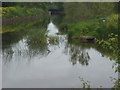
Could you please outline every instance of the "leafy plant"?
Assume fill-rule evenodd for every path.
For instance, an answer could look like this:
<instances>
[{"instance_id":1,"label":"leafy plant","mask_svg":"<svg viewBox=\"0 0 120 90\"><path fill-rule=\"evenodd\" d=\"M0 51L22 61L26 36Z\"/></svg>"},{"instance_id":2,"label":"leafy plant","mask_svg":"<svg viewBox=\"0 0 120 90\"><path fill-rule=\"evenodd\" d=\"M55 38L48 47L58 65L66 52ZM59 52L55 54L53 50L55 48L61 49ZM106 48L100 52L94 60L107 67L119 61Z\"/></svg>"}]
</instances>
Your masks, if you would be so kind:
<instances>
[{"instance_id":1,"label":"leafy plant","mask_svg":"<svg viewBox=\"0 0 120 90\"><path fill-rule=\"evenodd\" d=\"M79 77L81 82L82 82L83 89L84 88L91 88L90 85L90 81L86 81L82 78Z\"/></svg>"}]
</instances>

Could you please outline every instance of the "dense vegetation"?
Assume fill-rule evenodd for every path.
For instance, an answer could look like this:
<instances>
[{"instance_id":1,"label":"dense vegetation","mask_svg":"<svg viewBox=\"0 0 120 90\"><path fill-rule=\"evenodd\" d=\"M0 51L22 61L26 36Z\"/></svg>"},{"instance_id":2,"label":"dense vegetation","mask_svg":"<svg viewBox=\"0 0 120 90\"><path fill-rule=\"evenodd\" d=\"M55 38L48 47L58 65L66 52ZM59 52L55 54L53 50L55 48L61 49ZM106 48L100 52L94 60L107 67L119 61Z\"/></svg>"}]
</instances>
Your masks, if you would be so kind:
<instances>
[{"instance_id":1,"label":"dense vegetation","mask_svg":"<svg viewBox=\"0 0 120 90\"><path fill-rule=\"evenodd\" d=\"M108 3L110 2L102 3L101 2L99 3L91 2L93 3L86 2L82 2L84 3L65 3L63 4L64 8L65 16L65 20L71 23L77 22L83 20L96 18L105 17L117 12L118 12L117 9L117 4L119 3Z\"/></svg>"},{"instance_id":2,"label":"dense vegetation","mask_svg":"<svg viewBox=\"0 0 120 90\"><path fill-rule=\"evenodd\" d=\"M28 2L30 3L26 2L22 3L21 1L21 3L17 2L3 2L2 5L2 7L0 7L0 13L1 11L0 16L4 17L3 18L3 25L4 23L2 31L0 31L0 33L13 32L18 30L18 27L17 28L13 28L12 30L8 28L7 28L5 24L7 23L10 24L12 23L11 27L12 26L16 26L21 22L23 22L23 24L22 24L21 23L19 27L27 27L25 26L27 23L25 24L26 21L30 21L35 19L40 18L39 20L40 22L44 20L48 14L48 11L47 10L49 6L49 3L34 3ZM28 28L30 26L29 24ZM23 25L24 26L20 26L22 25ZM19 23L16 23L17 22Z\"/></svg>"},{"instance_id":3,"label":"dense vegetation","mask_svg":"<svg viewBox=\"0 0 120 90\"><path fill-rule=\"evenodd\" d=\"M100 18L98 19L87 20L79 21L75 23L67 25L68 24L66 24L69 29L68 30L68 35L69 37L76 36L86 36L90 35L92 36L96 36L97 39L102 39L102 38L106 39L108 38L108 34L115 33L113 34L118 34L119 30L118 32L118 15L114 14L108 17L106 17L106 22L102 22L102 20ZM64 23L63 25L65 25Z\"/></svg>"},{"instance_id":4,"label":"dense vegetation","mask_svg":"<svg viewBox=\"0 0 120 90\"><path fill-rule=\"evenodd\" d=\"M95 36L97 40L97 43L102 47L111 50L114 54L113 58L112 59L118 60L118 55L117 53L119 52L118 45L118 33L120 33L120 31L118 29L118 15L119 13L117 7L118 9L118 3L101 3L96 3L92 2L94 3L63 3L65 16L63 22L59 26L61 31L65 31L64 28L67 27L67 33L69 38L71 39L72 37L89 36ZM105 21L102 20L105 19Z\"/></svg>"},{"instance_id":5,"label":"dense vegetation","mask_svg":"<svg viewBox=\"0 0 120 90\"><path fill-rule=\"evenodd\" d=\"M47 14L47 8L49 5L48 4L50 3L26 3L12 2L11 3L9 2L10 3L5 2L3 3L2 4L3 7L0 8L0 10L2 10L1 16L6 18L10 18L13 17L11 18L18 17L33 16L40 14Z\"/></svg>"},{"instance_id":6,"label":"dense vegetation","mask_svg":"<svg viewBox=\"0 0 120 90\"><path fill-rule=\"evenodd\" d=\"M29 8L25 7L27 8L23 7L4 7L2 8L3 12L2 10L2 16L6 18L12 18L19 17L32 16L39 14L45 14L45 11L43 9L35 8Z\"/></svg>"}]
</instances>

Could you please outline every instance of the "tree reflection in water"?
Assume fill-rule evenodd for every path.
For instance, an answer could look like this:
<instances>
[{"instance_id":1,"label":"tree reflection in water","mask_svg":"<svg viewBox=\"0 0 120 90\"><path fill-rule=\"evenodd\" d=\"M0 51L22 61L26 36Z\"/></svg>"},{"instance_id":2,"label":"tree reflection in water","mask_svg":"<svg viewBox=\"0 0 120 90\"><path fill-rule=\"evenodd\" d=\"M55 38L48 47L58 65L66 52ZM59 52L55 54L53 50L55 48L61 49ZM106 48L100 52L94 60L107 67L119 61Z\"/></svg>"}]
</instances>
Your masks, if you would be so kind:
<instances>
[{"instance_id":1,"label":"tree reflection in water","mask_svg":"<svg viewBox=\"0 0 120 90\"><path fill-rule=\"evenodd\" d=\"M11 62L9 61L15 60L19 61L23 59L23 58L27 60L28 61L30 61L30 59L38 55L40 56L44 56L47 55L47 48L48 50L46 35L45 36L46 32L46 27L48 22L45 18L46 22L43 23L44 19L43 21L41 20L31 22L21 23L20 25L18 24L13 25L9 26L10 25L4 26L3 25L3 29L7 28L12 31L12 29L18 28L16 29L19 29L14 32L6 33L2 35L2 40L3 44L2 51L3 60L5 64ZM41 24L42 22L42 26Z\"/></svg>"},{"instance_id":2,"label":"tree reflection in water","mask_svg":"<svg viewBox=\"0 0 120 90\"><path fill-rule=\"evenodd\" d=\"M13 54L14 53L12 49L13 48L8 48L2 51L2 57L4 61L4 63L10 62L12 60Z\"/></svg>"},{"instance_id":3,"label":"tree reflection in water","mask_svg":"<svg viewBox=\"0 0 120 90\"><path fill-rule=\"evenodd\" d=\"M73 65L77 64L78 61L81 65L86 65L86 66L90 63L88 63L90 59L89 53L88 53L86 49L82 49L80 46L76 46L72 44L67 44L65 48L65 53L70 56L70 61L71 61Z\"/></svg>"}]
</instances>

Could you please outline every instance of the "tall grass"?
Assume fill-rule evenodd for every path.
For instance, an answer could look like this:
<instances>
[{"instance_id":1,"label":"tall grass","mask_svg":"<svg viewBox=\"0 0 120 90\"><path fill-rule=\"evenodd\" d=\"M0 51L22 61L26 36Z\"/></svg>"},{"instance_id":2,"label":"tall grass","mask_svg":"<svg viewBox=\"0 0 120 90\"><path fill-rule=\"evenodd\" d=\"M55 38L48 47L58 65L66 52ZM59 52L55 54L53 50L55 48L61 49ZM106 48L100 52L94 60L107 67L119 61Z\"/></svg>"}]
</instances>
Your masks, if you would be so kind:
<instances>
[{"instance_id":1,"label":"tall grass","mask_svg":"<svg viewBox=\"0 0 120 90\"><path fill-rule=\"evenodd\" d=\"M24 30L28 31L26 29L34 27L33 26L38 28L38 27L42 26L40 27L46 27L49 19L46 17L44 17L44 18L36 20L34 20L31 22L32 21L25 22L19 23L21 22L17 23L17 22L12 24L6 25L2 25L2 31L1 29L0 34L3 34L9 32L14 32Z\"/></svg>"},{"instance_id":2,"label":"tall grass","mask_svg":"<svg viewBox=\"0 0 120 90\"><path fill-rule=\"evenodd\" d=\"M8 18L19 17L29 16L33 16L39 14L45 14L46 11L40 8L34 8L36 7L32 8L24 7L20 7L16 6L18 7L0 7L0 9L2 12L0 16Z\"/></svg>"},{"instance_id":3,"label":"tall grass","mask_svg":"<svg viewBox=\"0 0 120 90\"><path fill-rule=\"evenodd\" d=\"M108 34L112 33L116 34L119 33L118 28L118 15L114 14L108 17L106 17L106 22L102 22L102 19L98 18L100 19L87 20L81 21L71 24L66 24L68 23L62 24L61 23L60 28L64 27L66 25L68 28L68 35L69 37L78 36L76 37L83 36L94 36L99 39L104 39L102 38L106 39L108 38Z\"/></svg>"}]
</instances>

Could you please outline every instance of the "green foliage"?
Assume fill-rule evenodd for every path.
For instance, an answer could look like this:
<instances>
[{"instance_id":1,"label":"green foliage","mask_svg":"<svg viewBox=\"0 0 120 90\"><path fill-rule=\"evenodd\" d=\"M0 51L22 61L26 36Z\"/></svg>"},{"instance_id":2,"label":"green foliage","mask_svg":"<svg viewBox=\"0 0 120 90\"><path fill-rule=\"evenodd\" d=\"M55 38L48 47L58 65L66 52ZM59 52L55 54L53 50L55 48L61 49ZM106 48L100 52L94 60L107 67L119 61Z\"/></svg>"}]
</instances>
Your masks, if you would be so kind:
<instances>
[{"instance_id":1,"label":"green foliage","mask_svg":"<svg viewBox=\"0 0 120 90\"><path fill-rule=\"evenodd\" d=\"M43 18L41 19L35 20L31 22L15 23L16 24L3 25L2 30L7 33L3 34L2 35L2 39L4 46L5 47L1 47L4 49L9 48L11 48L11 45L17 43L21 40L24 39L29 49L27 50L29 51L25 51L30 55L31 58L34 54L34 56L38 54L38 53L42 53L42 55L46 53L47 47L47 39L46 32L47 34L46 26L48 22L47 23L47 18ZM15 31L12 31L13 30Z\"/></svg>"},{"instance_id":2,"label":"green foliage","mask_svg":"<svg viewBox=\"0 0 120 90\"><path fill-rule=\"evenodd\" d=\"M87 21L83 21L69 25L68 28L68 36L70 37L75 36L79 37L77 36L81 36L85 35L85 36L89 35L94 36L95 34L96 29L99 28L99 24L98 24L97 20L85 20Z\"/></svg>"},{"instance_id":3,"label":"green foliage","mask_svg":"<svg viewBox=\"0 0 120 90\"><path fill-rule=\"evenodd\" d=\"M118 54L120 51L118 45L118 35L112 33L108 35L108 40L103 40L105 39L99 40L97 40L98 44L102 46L104 48L111 50L113 53L114 59L117 60L118 63Z\"/></svg>"},{"instance_id":4,"label":"green foliage","mask_svg":"<svg viewBox=\"0 0 120 90\"><path fill-rule=\"evenodd\" d=\"M55 40L59 40L60 39L56 36L48 36L49 39Z\"/></svg>"},{"instance_id":5,"label":"green foliage","mask_svg":"<svg viewBox=\"0 0 120 90\"><path fill-rule=\"evenodd\" d=\"M113 68L115 68L115 72L120 72L120 67L117 65L120 64L120 53L119 55L120 51L118 44L119 45L118 39L118 35L116 34L111 33L111 34L108 35L108 39L107 40L101 39L103 40L97 40L97 43L102 47L106 49L111 51L112 53L113 54L109 56L110 58L110 60L116 60L115 65L114 63Z\"/></svg>"},{"instance_id":6,"label":"green foliage","mask_svg":"<svg viewBox=\"0 0 120 90\"><path fill-rule=\"evenodd\" d=\"M17 2L6 2L2 3L3 7L0 7L0 12L2 8L2 16L5 17L9 18L14 17L21 17L28 16L32 16L40 14L45 14L47 10L50 5L50 3L44 2L39 2L41 3L35 2L19 2L21 3Z\"/></svg>"},{"instance_id":7,"label":"green foliage","mask_svg":"<svg viewBox=\"0 0 120 90\"><path fill-rule=\"evenodd\" d=\"M96 36L99 38L106 38L107 40L107 35L111 33L118 34L119 33L118 26L118 15L116 14L112 14L112 15L106 18L106 22L99 21L99 27L100 28L96 29Z\"/></svg>"},{"instance_id":8,"label":"green foliage","mask_svg":"<svg viewBox=\"0 0 120 90\"><path fill-rule=\"evenodd\" d=\"M35 29L30 30L28 34L29 34L28 39L29 37L28 45L30 43L39 44L46 43L46 31L47 30L43 29L38 30L37 28L33 28ZM37 31L37 32L36 33L36 31Z\"/></svg>"},{"instance_id":9,"label":"green foliage","mask_svg":"<svg viewBox=\"0 0 120 90\"><path fill-rule=\"evenodd\" d=\"M119 53L120 53L120 49L118 47L119 43L118 45L119 41L118 43L118 33L120 33L120 31L118 29L118 15L114 14L113 14L108 17L106 17L107 22L106 20L106 22L102 22L102 20L100 19L90 20L86 20L74 23L67 25L68 27L68 36L71 37L87 36L89 35L94 36L98 39L97 41L100 46L100 47L105 48L105 49L110 51L111 52L113 53L107 56L109 56L111 60L116 60L116 64L120 63L120 59L119 61L120 56ZM116 67L118 66L113 66L116 68L116 72L119 72L120 70L120 68Z\"/></svg>"},{"instance_id":10,"label":"green foliage","mask_svg":"<svg viewBox=\"0 0 120 90\"><path fill-rule=\"evenodd\" d=\"M81 82L82 82L82 84L83 88L87 88L90 89L91 88L90 85L90 81L86 81L82 78L79 77Z\"/></svg>"},{"instance_id":11,"label":"green foliage","mask_svg":"<svg viewBox=\"0 0 120 90\"><path fill-rule=\"evenodd\" d=\"M93 2L91 3L87 2L83 2L77 3L79 2L74 3L68 2L70 3L65 3L63 4L64 10L66 17L65 15L65 20L69 22L74 22L78 21L83 20L94 18L106 17L107 16L112 14L116 11L115 8L117 5L116 3L106 2Z\"/></svg>"},{"instance_id":12,"label":"green foliage","mask_svg":"<svg viewBox=\"0 0 120 90\"><path fill-rule=\"evenodd\" d=\"M120 89L120 79L118 79L110 77L111 80L114 84L113 88L117 88L115 89L118 90Z\"/></svg>"},{"instance_id":13,"label":"green foliage","mask_svg":"<svg viewBox=\"0 0 120 90\"><path fill-rule=\"evenodd\" d=\"M44 9L38 8L33 8L19 7L2 7L2 16L7 18L18 17L31 16L37 15L40 14L45 14L46 11L42 10Z\"/></svg>"},{"instance_id":14,"label":"green foliage","mask_svg":"<svg viewBox=\"0 0 120 90\"><path fill-rule=\"evenodd\" d=\"M59 25L61 31L64 27L68 27L68 24L67 23L63 23Z\"/></svg>"},{"instance_id":15,"label":"green foliage","mask_svg":"<svg viewBox=\"0 0 120 90\"><path fill-rule=\"evenodd\" d=\"M79 37L77 36L84 36L82 35L86 36L91 35L89 36L94 36L99 39L103 39L102 38L106 39L108 38L108 34L112 33L116 34L119 33L118 28L118 15L114 14L106 18L107 20L106 22L102 22L102 20L100 19L86 20L78 22L71 24L66 24L65 22L65 24L61 24L61 28L62 27L65 25L68 27L68 36L70 37L75 36Z\"/></svg>"},{"instance_id":16,"label":"green foliage","mask_svg":"<svg viewBox=\"0 0 120 90\"><path fill-rule=\"evenodd\" d=\"M39 8L46 9L50 4L47 2L2 2L2 7L17 7L15 6L21 7L34 8Z\"/></svg>"},{"instance_id":17,"label":"green foliage","mask_svg":"<svg viewBox=\"0 0 120 90\"><path fill-rule=\"evenodd\" d=\"M52 45L57 45L59 42L59 37L55 36L48 36L48 43Z\"/></svg>"},{"instance_id":18,"label":"green foliage","mask_svg":"<svg viewBox=\"0 0 120 90\"><path fill-rule=\"evenodd\" d=\"M8 7L15 6L17 4L14 2L2 2L2 7Z\"/></svg>"},{"instance_id":19,"label":"green foliage","mask_svg":"<svg viewBox=\"0 0 120 90\"><path fill-rule=\"evenodd\" d=\"M39 19L32 22L29 21L29 22L22 22L22 23L13 23L13 24L9 24L9 25L2 25L2 31L0 33L4 34L4 33L7 33L7 32L16 32L16 31L24 30L31 27L36 26L37 27L41 25L41 26L47 27L45 26L48 22L47 21L48 19L45 17L41 19ZM38 24L40 24L38 25ZM46 22L45 22L46 21Z\"/></svg>"}]
</instances>

